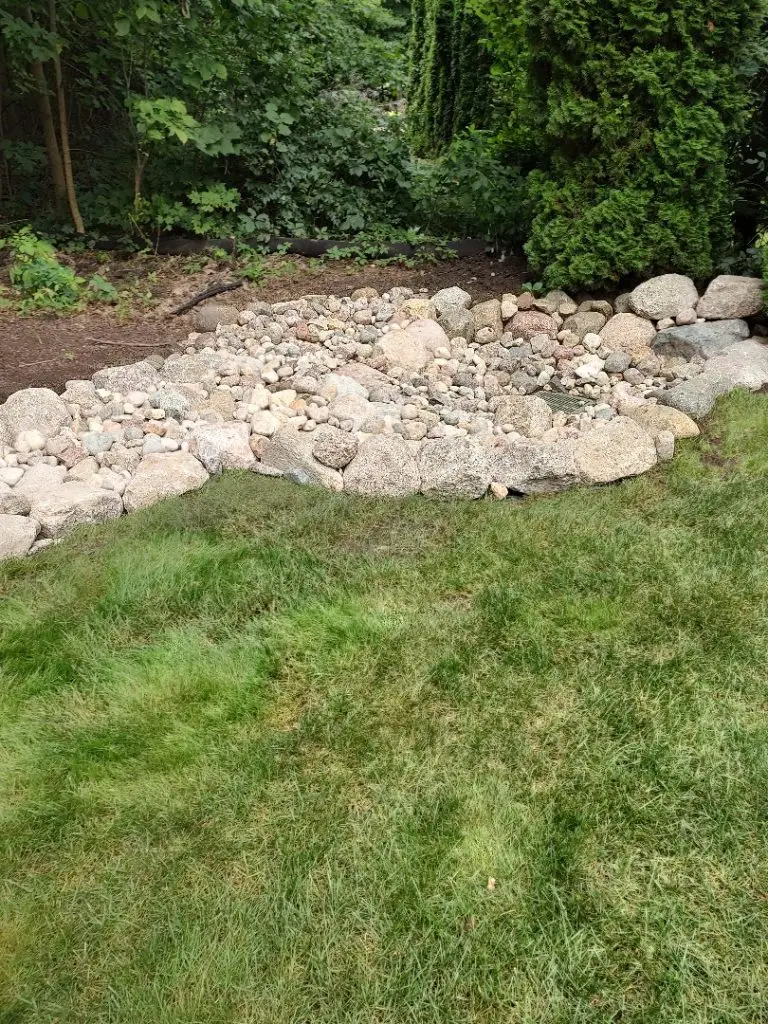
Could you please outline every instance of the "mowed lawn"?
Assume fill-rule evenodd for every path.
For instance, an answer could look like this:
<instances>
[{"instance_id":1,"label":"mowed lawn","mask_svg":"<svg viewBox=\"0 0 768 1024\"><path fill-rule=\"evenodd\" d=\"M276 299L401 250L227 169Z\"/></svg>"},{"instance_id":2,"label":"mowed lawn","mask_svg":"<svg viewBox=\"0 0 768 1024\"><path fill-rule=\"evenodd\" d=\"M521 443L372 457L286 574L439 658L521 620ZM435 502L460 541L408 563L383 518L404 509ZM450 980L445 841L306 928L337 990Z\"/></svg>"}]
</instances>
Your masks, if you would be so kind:
<instances>
[{"instance_id":1,"label":"mowed lawn","mask_svg":"<svg viewBox=\"0 0 768 1024\"><path fill-rule=\"evenodd\" d=\"M755 1023L768 1020L768 396L735 395L722 405L703 439L680 444L675 461L636 481L544 499L495 503L368 502L244 474L228 475L197 493L76 536L38 557L0 567L0 1020L5 1024L470 1024Z\"/></svg>"}]
</instances>

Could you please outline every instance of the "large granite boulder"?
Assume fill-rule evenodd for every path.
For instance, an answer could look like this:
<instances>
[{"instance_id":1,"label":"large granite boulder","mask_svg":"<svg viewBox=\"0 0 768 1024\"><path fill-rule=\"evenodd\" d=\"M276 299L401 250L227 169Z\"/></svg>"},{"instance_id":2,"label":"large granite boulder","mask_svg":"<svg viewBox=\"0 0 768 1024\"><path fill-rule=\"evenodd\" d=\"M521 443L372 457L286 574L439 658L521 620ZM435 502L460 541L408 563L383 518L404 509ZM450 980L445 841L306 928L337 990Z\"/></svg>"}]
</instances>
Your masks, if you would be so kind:
<instances>
[{"instance_id":1,"label":"large granite boulder","mask_svg":"<svg viewBox=\"0 0 768 1024\"><path fill-rule=\"evenodd\" d=\"M491 481L491 453L488 447L474 437L458 437L432 440L425 442L419 454L419 470L421 478L421 492L428 497L472 499L484 496Z\"/></svg>"},{"instance_id":2,"label":"large granite boulder","mask_svg":"<svg viewBox=\"0 0 768 1024\"><path fill-rule=\"evenodd\" d=\"M696 311L699 316L709 320L725 320L740 319L758 315L764 307L765 285L763 279L730 275L722 275L715 278L708 287L703 297L699 300Z\"/></svg>"},{"instance_id":3,"label":"large granite boulder","mask_svg":"<svg viewBox=\"0 0 768 1024\"><path fill-rule=\"evenodd\" d=\"M748 339L750 332L748 324L742 320L722 320L716 322L669 328L658 333L653 340L653 348L656 353L665 357L678 356L689 359L697 356L706 359L718 354L736 342Z\"/></svg>"},{"instance_id":4,"label":"large granite boulder","mask_svg":"<svg viewBox=\"0 0 768 1024\"><path fill-rule=\"evenodd\" d=\"M506 444L495 450L492 469L493 480L502 484L511 492L521 494L547 494L558 493L576 485L579 478L571 443L564 441L548 444L535 441L524 441Z\"/></svg>"},{"instance_id":5,"label":"large granite boulder","mask_svg":"<svg viewBox=\"0 0 768 1024\"><path fill-rule=\"evenodd\" d=\"M357 453L344 471L344 488L351 493L375 497L402 497L419 492L420 476L417 460L409 444L399 435L382 435L370 436L361 442Z\"/></svg>"},{"instance_id":6,"label":"large granite boulder","mask_svg":"<svg viewBox=\"0 0 768 1024\"><path fill-rule=\"evenodd\" d=\"M190 452L178 451L170 453L162 453L147 455L142 459L134 476L126 488L123 498L126 511L130 512L150 506L167 497L180 495L199 488L209 479L209 475L200 462Z\"/></svg>"},{"instance_id":7,"label":"large granite boulder","mask_svg":"<svg viewBox=\"0 0 768 1024\"><path fill-rule=\"evenodd\" d=\"M77 526L98 523L121 517L123 510L123 499L115 492L94 484L73 480L64 483L46 494L36 496L31 502L30 516L40 523L41 532L44 537L57 538L69 532Z\"/></svg>"},{"instance_id":8,"label":"large granite boulder","mask_svg":"<svg viewBox=\"0 0 768 1024\"><path fill-rule=\"evenodd\" d=\"M331 490L340 491L343 486L342 474L316 459L313 452L314 440L313 434L301 431L289 423L279 429L273 436L266 441L261 454L261 465L280 471L285 477L298 483L319 485Z\"/></svg>"},{"instance_id":9,"label":"large granite boulder","mask_svg":"<svg viewBox=\"0 0 768 1024\"><path fill-rule=\"evenodd\" d=\"M46 439L53 438L65 426L70 424L71 418L66 405L55 392L47 388L27 388L11 394L4 404L0 406L0 443L12 443L20 432L27 431L37 431Z\"/></svg>"},{"instance_id":10,"label":"large granite boulder","mask_svg":"<svg viewBox=\"0 0 768 1024\"><path fill-rule=\"evenodd\" d=\"M684 311L696 306L698 294L695 284L690 278L676 274L666 274L652 278L636 287L630 295L629 303L633 312L641 316L654 321L670 317L674 318Z\"/></svg>"},{"instance_id":11,"label":"large granite boulder","mask_svg":"<svg viewBox=\"0 0 768 1024\"><path fill-rule=\"evenodd\" d=\"M580 480L589 485L610 483L624 478L639 475L651 469L657 462L657 453L653 437L637 423L627 417L618 417L588 431L572 442L573 455Z\"/></svg>"}]
</instances>

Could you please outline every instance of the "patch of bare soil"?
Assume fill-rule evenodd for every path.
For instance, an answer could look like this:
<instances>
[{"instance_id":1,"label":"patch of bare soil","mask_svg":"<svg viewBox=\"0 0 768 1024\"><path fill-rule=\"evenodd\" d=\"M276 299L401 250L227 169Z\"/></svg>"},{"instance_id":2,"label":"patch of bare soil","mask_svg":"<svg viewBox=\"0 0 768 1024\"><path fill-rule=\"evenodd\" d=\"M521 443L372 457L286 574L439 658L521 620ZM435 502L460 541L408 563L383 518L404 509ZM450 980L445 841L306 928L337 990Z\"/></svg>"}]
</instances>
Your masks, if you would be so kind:
<instances>
[{"instance_id":1,"label":"patch of bare soil","mask_svg":"<svg viewBox=\"0 0 768 1024\"><path fill-rule=\"evenodd\" d=\"M142 256L105 262L89 254L71 259L80 274L99 273L125 292L119 312L106 306L69 316L0 314L0 401L19 388L43 386L62 391L67 380L88 378L101 367L135 361L156 352L164 356L179 348L195 325L195 310L179 317L169 315L170 311L217 282L232 280L232 270L225 264L193 258ZM496 257L481 255L415 267L360 265L353 261L321 261L295 257L270 257L266 262L266 274L258 284L246 283L242 288L222 295L221 300L241 307L257 299L273 302L295 298L308 293L346 295L360 287L373 287L381 293L398 285L431 292L458 284L478 301L518 290L527 277L523 260L499 261Z\"/></svg>"}]
</instances>

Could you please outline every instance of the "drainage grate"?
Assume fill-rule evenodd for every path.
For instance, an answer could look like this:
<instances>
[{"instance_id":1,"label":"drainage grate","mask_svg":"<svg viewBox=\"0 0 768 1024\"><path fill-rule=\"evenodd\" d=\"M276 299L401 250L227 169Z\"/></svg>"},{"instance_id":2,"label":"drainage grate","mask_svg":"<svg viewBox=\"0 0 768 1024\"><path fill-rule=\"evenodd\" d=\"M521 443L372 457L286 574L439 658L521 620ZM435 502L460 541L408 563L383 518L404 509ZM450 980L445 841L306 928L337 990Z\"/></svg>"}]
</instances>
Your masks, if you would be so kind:
<instances>
[{"instance_id":1,"label":"drainage grate","mask_svg":"<svg viewBox=\"0 0 768 1024\"><path fill-rule=\"evenodd\" d=\"M569 415L576 413L582 410L587 406L593 404L590 400L581 398L562 392L549 392L541 391L536 393L538 397L542 398L550 407L554 411L559 411Z\"/></svg>"}]
</instances>

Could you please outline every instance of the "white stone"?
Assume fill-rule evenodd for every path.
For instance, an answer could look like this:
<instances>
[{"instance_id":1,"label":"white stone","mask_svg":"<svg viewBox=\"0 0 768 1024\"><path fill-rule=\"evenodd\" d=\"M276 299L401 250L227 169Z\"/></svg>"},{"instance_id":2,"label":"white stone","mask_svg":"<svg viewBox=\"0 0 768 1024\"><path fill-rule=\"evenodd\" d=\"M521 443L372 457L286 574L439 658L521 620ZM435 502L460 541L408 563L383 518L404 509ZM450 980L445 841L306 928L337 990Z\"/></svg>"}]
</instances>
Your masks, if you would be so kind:
<instances>
[{"instance_id":1,"label":"white stone","mask_svg":"<svg viewBox=\"0 0 768 1024\"><path fill-rule=\"evenodd\" d=\"M34 499L40 496L44 496L61 485L67 473L66 467L58 465L53 466L40 463L29 468L21 479L16 485L15 489L17 493L24 494Z\"/></svg>"},{"instance_id":2,"label":"white stone","mask_svg":"<svg viewBox=\"0 0 768 1024\"><path fill-rule=\"evenodd\" d=\"M581 482L591 485L608 483L643 473L652 468L658 461L653 437L637 423L627 417L617 417L610 421L594 427L573 442L573 455Z\"/></svg>"},{"instance_id":3,"label":"white stone","mask_svg":"<svg viewBox=\"0 0 768 1024\"><path fill-rule=\"evenodd\" d=\"M39 525L36 520L20 515L0 514L0 560L26 555L38 535Z\"/></svg>"},{"instance_id":4,"label":"white stone","mask_svg":"<svg viewBox=\"0 0 768 1024\"><path fill-rule=\"evenodd\" d=\"M152 505L163 498L180 495L200 487L208 480L209 475L198 460L190 452L181 451L173 453L162 453L146 455L142 460L133 478L124 493L125 509L129 512Z\"/></svg>"},{"instance_id":5,"label":"white stone","mask_svg":"<svg viewBox=\"0 0 768 1024\"><path fill-rule=\"evenodd\" d=\"M252 416L251 421L251 428L253 433L268 437L273 436L279 428L281 422L276 415L266 410L261 410Z\"/></svg>"},{"instance_id":6,"label":"white stone","mask_svg":"<svg viewBox=\"0 0 768 1024\"><path fill-rule=\"evenodd\" d=\"M9 443L24 431L37 431L46 439L54 437L63 427L72 421L66 405L52 390L45 388L29 388L14 392L0 408L0 444Z\"/></svg>"},{"instance_id":7,"label":"white stone","mask_svg":"<svg viewBox=\"0 0 768 1024\"><path fill-rule=\"evenodd\" d=\"M79 481L73 480L64 483L45 494L39 494L31 499L31 516L39 522L43 537L57 538L69 532L76 526L97 523L119 517L123 511L123 503L119 495L104 488Z\"/></svg>"},{"instance_id":8,"label":"white stone","mask_svg":"<svg viewBox=\"0 0 768 1024\"><path fill-rule=\"evenodd\" d=\"M218 474L224 469L232 469L253 470L256 461L248 441L250 431L248 425L240 422L230 422L219 426L203 424L194 427L189 437L189 451L198 458L209 474Z\"/></svg>"}]
</instances>

